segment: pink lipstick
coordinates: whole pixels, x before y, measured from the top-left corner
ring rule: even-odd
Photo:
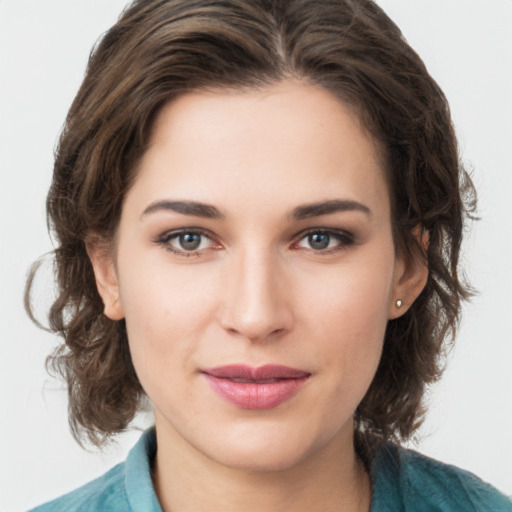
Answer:
[[[226,400],[240,408],[257,410],[270,409],[276,407],[294,395],[305,383],[310,376],[307,372],[285,366],[275,365],[267,365],[255,368],[244,365],[229,365],[207,369],[202,371],[213,390]]]

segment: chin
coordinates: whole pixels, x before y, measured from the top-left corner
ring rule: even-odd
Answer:
[[[247,447],[241,448],[237,450],[236,447],[231,447],[230,453],[223,452],[217,459],[217,462],[226,467],[234,470],[255,473],[267,473],[284,471],[289,470],[300,465],[303,460],[306,459],[308,454],[294,446],[290,446],[282,447],[277,450],[254,445]]]
[[[286,471],[305,463],[316,454],[322,451],[322,447],[329,444],[329,438],[325,440],[308,432],[300,431],[300,429],[284,429],[274,425],[259,426],[254,428],[238,429],[229,436],[223,436],[218,443],[211,443],[207,455],[218,463],[229,468],[249,472],[258,472],[262,473],[269,472]]]

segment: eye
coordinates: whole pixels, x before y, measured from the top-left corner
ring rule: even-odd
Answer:
[[[177,255],[187,257],[199,255],[199,251],[210,248],[214,241],[203,231],[195,229],[187,229],[178,231],[166,232],[156,239],[156,243],[163,246],[166,249]]]
[[[329,254],[333,252],[337,252],[345,249],[346,247],[354,244],[354,237],[350,234],[343,231],[320,229],[313,229],[304,234],[297,245],[302,248],[310,249],[316,252],[321,252]]]

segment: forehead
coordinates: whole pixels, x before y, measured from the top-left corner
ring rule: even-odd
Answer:
[[[223,202],[228,207],[236,204],[236,198],[243,202],[249,197],[260,196],[262,206],[273,201],[288,203],[327,199],[340,194],[346,199],[359,200],[367,196],[373,201],[388,202],[387,187],[378,145],[362,126],[355,112],[321,87],[290,81],[259,89],[240,91],[225,90],[203,91],[187,94],[167,104],[157,116],[148,148],[141,161],[134,188],[149,201],[156,195],[191,196],[198,200]]]

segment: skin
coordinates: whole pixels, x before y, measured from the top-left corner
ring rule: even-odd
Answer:
[[[378,147],[346,106],[320,87],[287,80],[261,90],[204,92],[185,95],[164,107],[156,121],[150,145],[141,162],[137,177],[125,199],[114,252],[107,253],[99,246],[88,247],[107,316],[114,320],[125,318],[133,361],[140,380],[154,406],[158,446],[154,482],[164,511],[289,510],[370,510],[370,480],[355,456],[353,444],[353,413],[372,381],[381,354],[386,322],[404,313],[423,288],[428,270],[416,262],[404,262],[396,255],[392,237],[389,194]],[[270,410],[245,410],[227,402],[209,387],[201,370],[227,364],[263,365],[280,363],[312,374],[303,387],[290,399]],[[296,207],[328,200],[348,200],[364,206],[300,219],[289,218]],[[157,203],[176,200],[208,203],[220,211],[223,217],[214,219],[173,211]],[[202,229],[199,248],[187,257],[175,230]],[[321,229],[320,238],[329,245],[320,249],[304,231]]]

